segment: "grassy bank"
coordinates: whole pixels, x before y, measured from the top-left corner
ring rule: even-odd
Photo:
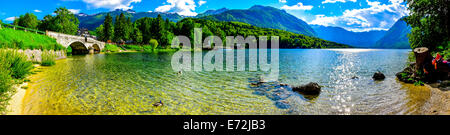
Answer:
[[[0,30],[0,48],[22,49],[23,50],[28,49],[55,50],[63,50],[66,48],[56,42],[56,40],[45,35],[38,34],[30,32],[20,31],[22,30],[16,30],[8,28],[3,28],[1,29]]]
[[[31,70],[34,68],[32,62],[27,60],[27,56],[23,53],[21,53],[15,50],[7,49],[0,49],[0,114],[4,114],[6,111],[6,106],[8,105],[8,101],[13,93],[13,91],[12,86],[23,82],[26,81],[25,78],[27,75],[31,74]]]
[[[168,48],[170,49],[163,48],[159,48],[153,49],[152,46],[148,45],[123,45],[123,47],[127,50],[125,50],[118,46],[113,44],[106,44],[104,50],[102,51],[107,52],[114,52],[129,51],[146,52],[171,52],[178,51],[178,49],[174,49]]]

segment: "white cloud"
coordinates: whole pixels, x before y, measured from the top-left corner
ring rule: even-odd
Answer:
[[[343,3],[351,1],[351,2],[355,2],[358,0],[326,0],[322,2],[322,4],[327,3],[331,3],[342,2]]]
[[[286,0],[279,0],[280,3],[286,3],[288,1]]]
[[[300,2],[295,5],[289,6],[285,5],[281,7],[281,9],[290,10],[310,10],[314,7],[310,5],[302,5],[304,4]]]
[[[33,12],[39,13],[43,11],[37,9],[32,11],[35,11]]]
[[[80,13],[80,9],[67,9],[74,14],[76,14]]]
[[[374,2],[366,0],[369,6],[368,8],[345,10],[341,16],[332,16],[328,17],[323,15],[319,15],[312,21],[308,23],[313,24],[328,26],[337,26],[342,27],[348,30],[355,31],[382,30],[386,30],[390,28],[397,20],[404,16],[408,16],[409,12],[404,4],[401,4],[403,0],[389,0],[390,3],[386,4],[382,4],[382,6],[380,2]]]
[[[117,9],[121,9],[126,10],[131,9],[134,7],[130,5],[133,3],[139,3],[143,0],[83,0],[83,2],[87,3],[87,4],[96,8],[104,8],[112,10]]]
[[[198,2],[199,7],[206,3],[207,3],[207,1],[201,0]]]
[[[6,21],[13,21],[17,19],[19,17],[9,17],[4,20]]]
[[[188,16],[196,16],[197,14],[198,13],[194,12],[196,7],[194,0],[167,0],[167,4],[165,5],[160,6],[155,9],[155,12],[167,12],[178,13],[179,15]]]

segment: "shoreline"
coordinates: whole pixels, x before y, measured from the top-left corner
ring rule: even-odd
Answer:
[[[26,93],[26,89],[21,88],[24,87],[28,86],[28,82],[27,84],[26,82],[21,84],[15,85],[13,86],[14,92],[14,93],[11,97],[11,98],[8,102],[8,104],[6,108],[6,115],[22,115],[23,101],[25,97]]]
[[[450,91],[444,91],[437,88],[434,88],[427,84],[421,87],[425,87],[430,90],[430,97],[421,108],[421,115],[450,115]],[[13,92],[9,101],[7,102],[10,103],[6,106],[6,110],[5,115],[25,115],[27,114],[23,114],[24,105],[24,101],[28,92],[30,91],[30,88],[26,89],[22,88],[24,87],[28,87],[29,84],[34,82],[33,81],[32,79],[30,82],[25,82],[21,84],[17,84],[13,86]],[[36,64],[34,70],[39,70],[40,65]],[[32,74],[26,78],[31,78],[36,74]],[[115,52],[118,53],[122,53],[131,52],[129,51],[125,51],[121,52]],[[408,114],[404,114],[402,115],[406,115]]]
[[[450,115],[450,91],[444,91],[438,88],[434,88],[429,85],[430,84],[425,84],[424,88],[425,87],[427,87],[429,89],[432,96],[430,98],[427,102],[427,104],[423,107],[427,107],[426,111],[423,113],[426,115]]]

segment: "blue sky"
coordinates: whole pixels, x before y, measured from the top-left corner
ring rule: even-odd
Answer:
[[[80,13],[93,14],[118,9],[131,9],[140,12],[168,12],[177,13],[181,15],[192,16],[210,9],[217,9],[225,7],[229,9],[247,9],[254,5],[261,5],[270,6],[285,10],[310,24],[315,24],[329,26],[335,26],[342,27],[348,30],[355,31],[382,30],[388,30],[400,17],[408,15],[407,7],[403,0],[9,0],[1,2],[0,9],[0,19],[6,22],[11,22],[15,17],[28,12],[36,14],[40,20],[46,15],[50,14],[58,7],[65,7],[76,13]]]

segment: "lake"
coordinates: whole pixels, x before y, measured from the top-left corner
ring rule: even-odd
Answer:
[[[57,65],[50,67],[39,67],[38,73],[32,76],[24,101],[23,114],[129,114],[136,115],[171,114],[175,115],[198,114],[329,114],[420,114],[430,96],[429,90],[423,87],[404,84],[396,80],[395,74],[405,68],[410,50],[343,49],[281,49],[279,53],[280,65],[279,82],[291,85],[300,85],[315,81],[322,86],[322,92],[317,96],[307,96],[294,92],[288,87],[281,87],[272,82],[259,86],[253,86],[251,82],[260,77],[264,72],[237,71],[233,72],[220,71],[184,72],[181,75],[172,70],[171,61],[173,53],[125,53],[103,54],[80,56],[71,56],[66,59],[57,61]],[[386,76],[385,81],[373,81],[372,76],[377,70],[383,72]],[[165,104],[161,107],[153,107],[152,104],[161,101]]]

